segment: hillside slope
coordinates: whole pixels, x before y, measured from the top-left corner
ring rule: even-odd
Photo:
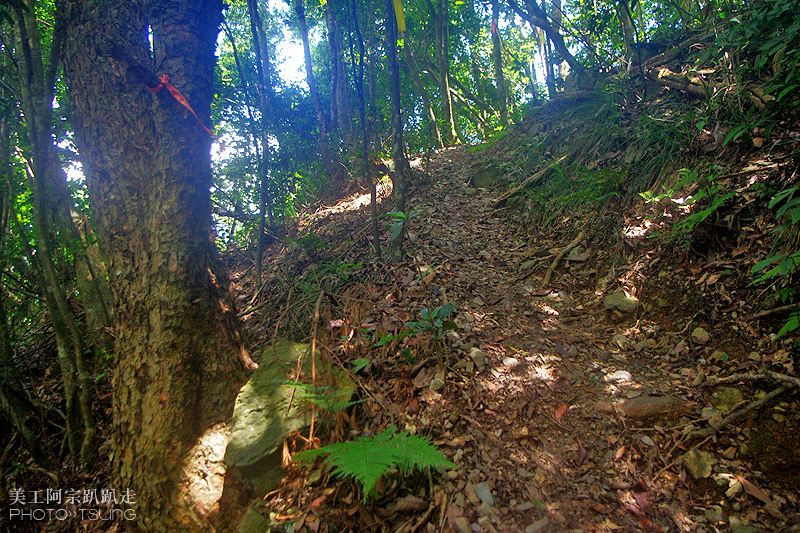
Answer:
[[[753,266],[786,244],[773,230],[782,223],[768,205],[776,191],[795,185],[797,127],[771,133],[769,146],[756,149],[752,142],[724,143],[725,134],[685,124],[686,110],[679,99],[630,105],[587,94],[542,108],[491,146],[447,148],[417,161],[404,263],[390,265],[371,264],[366,209],[347,202],[306,216],[298,238],[273,247],[272,279],[263,295],[274,309],[248,315],[251,336],[268,344],[273,335],[315,339],[321,354],[354,371],[364,402],[338,417],[337,432],[318,434],[323,443],[376,433],[391,425],[430,437],[458,467],[429,479],[390,471],[364,502],[358,485],[331,475],[327,467],[293,468],[281,489],[266,500],[262,514],[282,517],[298,531],[798,531],[798,426],[797,332],[774,336],[796,308],[781,302],[779,290],[797,281],[789,275],[754,284]],[[395,218],[382,218],[385,231]]]

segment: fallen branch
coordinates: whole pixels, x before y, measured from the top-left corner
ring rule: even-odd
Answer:
[[[583,240],[585,236],[585,231],[581,230],[577,236],[564,248],[558,253],[547,271],[542,282],[542,286],[546,286],[550,283],[554,270],[566,254]]]
[[[795,310],[796,309],[800,309],[800,303],[795,303],[759,312],[748,316],[743,319],[746,321],[750,321],[772,315]]]
[[[793,388],[796,384],[786,384],[776,389],[759,399],[751,402],[741,409],[731,413],[720,421],[716,423],[712,423],[710,427],[692,432],[687,436],[687,440],[692,440],[696,438],[705,438],[712,435],[722,428],[733,423],[742,418],[749,413],[759,408],[781,394]]]
[[[733,383],[741,381],[752,381],[772,379],[779,382],[789,383],[800,388],[800,379],[795,377],[767,370],[760,374],[736,374],[722,378],[716,379],[712,381],[708,381],[700,385],[702,387],[717,386],[715,385]]]
[[[496,209],[501,206],[510,198],[517,194],[533,182],[540,179],[550,170],[555,167],[566,159],[568,155],[565,155],[538,172],[527,178],[520,184],[505,193],[494,202],[493,207]]]

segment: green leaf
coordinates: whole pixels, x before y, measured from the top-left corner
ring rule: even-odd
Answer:
[[[772,256],[765,259],[756,263],[751,269],[751,273],[757,273],[763,270],[768,266],[775,262],[781,260],[784,256],[782,255]]]
[[[369,359],[361,357],[363,358],[358,358],[352,361],[353,372],[356,373],[368,366],[370,362]]]
[[[778,274],[785,275],[793,271],[796,267],[795,262],[792,257],[787,257],[782,260],[778,266]]]

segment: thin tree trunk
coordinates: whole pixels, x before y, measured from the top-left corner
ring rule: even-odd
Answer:
[[[436,42],[438,66],[441,113],[441,119],[443,123],[442,134],[444,144],[449,146],[456,142],[457,136],[449,85],[449,23],[448,0],[438,0],[438,14],[429,1],[429,8],[434,18],[436,31]]]
[[[329,141],[329,123],[323,109],[321,99],[314,78],[308,30],[303,0],[295,0],[295,6],[304,52],[306,79],[314,107],[316,112],[323,164],[331,186],[336,186],[338,172]]]
[[[635,40],[634,26],[626,0],[618,0],[613,4],[622,29],[624,48],[624,56],[626,65],[630,65],[634,55],[636,38]]]
[[[395,169],[393,181],[393,191],[396,211],[405,212],[406,208],[406,199],[407,177],[410,170],[404,151],[403,131],[400,101],[400,81],[397,51],[397,26],[392,0],[386,0],[386,35],[385,46],[389,76],[392,132],[392,153]],[[403,235],[405,231],[401,231],[398,236],[390,245],[389,256],[392,261],[399,261],[402,256]]]
[[[414,55],[410,36],[407,36],[404,48],[406,58],[406,62],[416,92],[423,99],[423,106],[427,115],[432,139],[436,148],[443,148],[444,146],[441,134],[433,107],[431,103],[430,95],[421,80],[416,59]]]
[[[369,186],[371,202],[371,222],[373,238],[373,246],[375,261],[380,263],[381,257],[380,232],[378,222],[377,197],[376,185],[371,170],[371,166],[369,162],[369,150],[368,133],[366,121],[366,104],[364,94],[364,77],[365,47],[358,21],[358,14],[356,0],[352,0],[350,6],[352,10],[351,19],[353,23],[358,43],[359,55],[357,70],[354,75],[359,106],[359,114],[361,129],[362,162],[364,169],[364,177]],[[351,56],[355,57],[352,50],[352,34],[351,37]]]
[[[65,181],[52,136],[53,119],[52,106],[56,71],[59,65],[64,28],[63,21],[58,15],[53,37],[51,56],[45,68],[34,3],[28,0],[24,7],[15,7],[16,22],[15,26],[20,84],[20,99],[32,153],[32,157],[27,168],[34,201],[33,222],[37,232],[36,246],[44,277],[44,291],[56,335],[67,402],[67,428],[70,451],[85,469],[97,444],[97,429],[92,410],[93,386],[84,356],[85,342],[83,333],[73,317],[54,263],[56,244],[54,236],[59,228],[67,241],[82,242],[72,217],[73,202]],[[103,305],[103,295],[98,285],[101,281],[77,275],[76,280],[88,310],[87,315],[101,322],[88,324],[93,331],[99,329],[102,335],[107,335],[104,330],[111,325],[109,316]],[[86,254],[73,255],[75,263],[81,262],[88,270]],[[77,270],[73,264],[73,273]]]
[[[269,196],[268,179],[269,149],[269,119],[272,115],[270,105],[271,94],[270,65],[265,33],[256,0],[247,0],[256,59],[257,85],[261,118],[261,157],[258,165],[260,182],[259,205],[258,232],[256,251],[256,287],[260,287],[262,280],[262,268],[264,244],[264,237],[267,213],[271,211],[271,200]]]
[[[497,91],[497,96],[501,118],[501,123],[504,127],[509,125],[508,98],[505,77],[503,71],[502,54],[500,37],[499,32],[499,0],[492,0],[492,17],[491,21],[492,33],[492,55],[494,70],[494,74]]]

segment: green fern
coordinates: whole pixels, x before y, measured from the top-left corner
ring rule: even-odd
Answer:
[[[319,449],[303,451],[294,455],[294,459],[300,462],[310,462],[320,455],[327,455],[326,461],[333,466],[334,474],[353,477],[361,484],[365,500],[372,491],[378,479],[395,466],[404,474],[415,467],[421,469],[439,466],[449,468],[455,467],[427,438],[419,435],[411,435],[407,432],[395,433],[396,427],[390,426],[383,433],[367,437],[359,437],[354,441],[331,444]]]

